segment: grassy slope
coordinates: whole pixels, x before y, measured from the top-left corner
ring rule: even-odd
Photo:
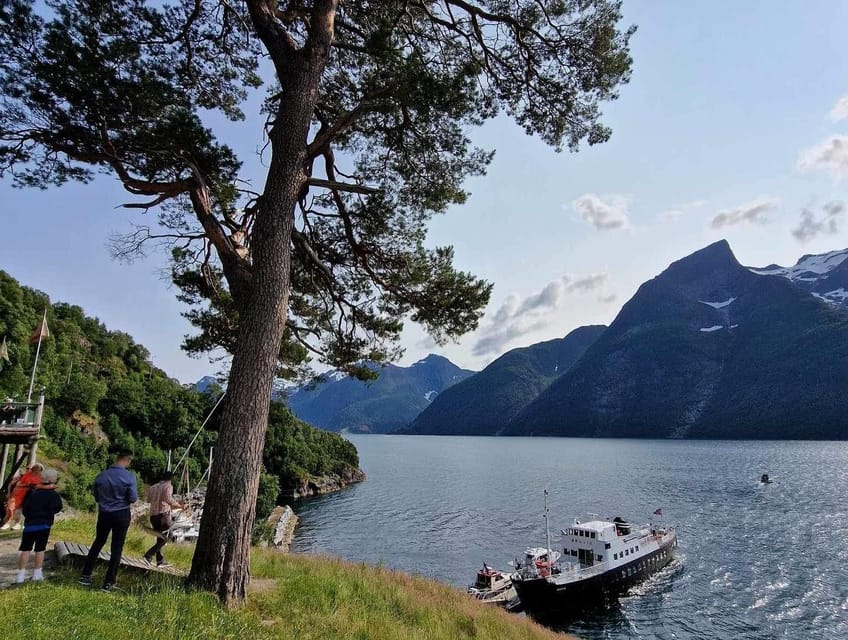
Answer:
[[[164,638],[209,640],[224,638],[257,640],[287,638],[332,640],[337,639],[389,640],[393,639],[434,640],[462,638],[535,639],[564,637],[536,625],[526,619],[480,605],[450,587],[413,576],[334,559],[283,554],[255,548],[252,563],[253,582],[246,607],[237,611],[225,611],[210,594],[182,591],[178,580],[156,574],[144,576],[123,570],[119,580],[124,593],[108,594],[76,586],[77,571],[64,567],[42,585],[32,584],[0,592],[0,620],[15,620],[15,631],[22,637],[49,637],[121,640]],[[93,517],[86,516],[56,523],[51,540],[67,539],[89,544],[93,530]],[[126,554],[141,554],[152,542],[152,537],[134,527],[128,536]],[[168,560],[187,569],[193,548],[184,544],[165,547]],[[95,574],[96,580],[104,570],[101,566]]]

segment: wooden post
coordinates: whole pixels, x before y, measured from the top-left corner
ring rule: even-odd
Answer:
[[[33,426],[36,428],[36,434],[30,444],[29,454],[27,466],[29,467],[36,463],[38,443],[38,439],[40,436],[40,430],[43,412],[45,398],[43,394],[39,396],[39,402],[36,408]]]
[[[2,452],[0,462],[0,486],[5,482],[5,478],[8,458],[9,448],[9,444],[3,444],[2,448]]]

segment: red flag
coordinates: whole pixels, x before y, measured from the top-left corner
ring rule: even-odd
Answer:
[[[654,515],[661,516],[662,516],[662,510],[663,509],[659,508],[654,511]]]
[[[0,344],[0,359],[4,360],[6,363],[11,364],[9,357],[8,348],[5,335],[2,344]]]
[[[45,314],[39,326],[31,337],[29,342],[32,344],[36,344],[41,340],[50,336],[50,335],[46,319],[46,310]]]

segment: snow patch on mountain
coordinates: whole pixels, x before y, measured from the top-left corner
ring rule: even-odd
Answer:
[[[431,402],[433,397],[439,393],[435,390],[430,390],[424,394],[425,399],[429,402]]]
[[[721,325],[714,325],[714,326],[702,328],[699,330],[702,332],[711,332],[719,330],[723,328],[723,326]]]
[[[841,302],[848,298],[848,291],[844,290],[846,289],[841,287],[837,289],[832,291],[822,294],[824,298],[830,301],[837,301]]]
[[[812,282],[817,280],[838,266],[848,258],[848,248],[817,255],[804,255],[796,265],[787,268],[776,265],[770,265],[764,268],[748,268],[754,273],[760,275],[781,275],[793,281]]]
[[[727,300],[722,302],[711,302],[700,300],[697,301],[701,303],[716,309],[720,309],[728,306],[738,298],[732,297]]]

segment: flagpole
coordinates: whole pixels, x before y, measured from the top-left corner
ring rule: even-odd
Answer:
[[[42,322],[39,326],[39,335],[36,354],[30,383],[26,402],[31,403],[31,396],[34,384],[34,380],[35,378],[42,339],[44,332],[44,327],[46,324],[46,307],[44,313]]]

